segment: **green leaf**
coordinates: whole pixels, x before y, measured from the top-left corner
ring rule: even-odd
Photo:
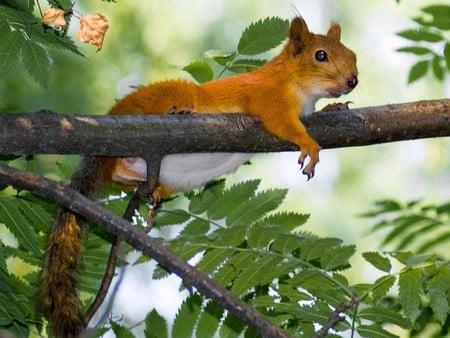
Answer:
[[[229,256],[230,254],[230,249],[215,249],[209,251],[205,254],[197,265],[197,267],[203,271],[208,274],[211,274],[217,270],[221,263],[225,261]]]
[[[220,329],[218,337],[223,338],[232,338],[239,337],[241,333],[247,325],[244,322],[234,315],[232,313],[228,312],[226,317]]]
[[[382,271],[386,272],[390,272],[391,268],[392,267],[390,262],[389,259],[383,256],[377,252],[365,252],[361,255],[376,268]]]
[[[214,278],[216,282],[223,286],[227,286],[232,280],[238,276],[242,269],[254,263],[258,255],[257,253],[250,251],[243,251],[236,254],[222,266]]]
[[[232,62],[232,63],[229,68],[229,70],[235,73],[243,73],[255,70],[259,68],[267,62],[266,60],[256,59],[239,59]]]
[[[20,11],[22,11],[32,13],[34,6],[34,1],[32,0],[5,0],[6,3],[11,6]]]
[[[425,61],[420,61],[413,65],[411,69],[410,70],[408,80],[408,84],[410,84],[415,81],[425,76],[428,70],[429,65],[429,61],[427,60],[423,60]]]
[[[388,292],[390,289],[394,284],[396,280],[396,276],[391,276],[387,275],[389,276],[383,276],[376,280],[372,288],[372,295],[374,303],[376,303],[382,299]]]
[[[181,209],[177,209],[169,210],[163,209],[158,211],[154,217],[154,220],[157,227],[160,227],[168,225],[174,225],[181,224],[189,220],[191,216],[189,213]]]
[[[203,310],[201,314],[197,325],[196,332],[196,336],[198,337],[200,336],[205,338],[209,337],[214,338],[212,337],[217,337],[216,332],[218,330],[224,310],[222,306],[221,306],[215,302],[210,301]]]
[[[348,259],[353,256],[356,251],[356,245],[348,245],[344,246],[327,250],[325,256],[321,258],[322,267],[327,271],[338,269],[349,265]]]
[[[430,301],[430,305],[436,317],[443,326],[445,324],[449,311],[448,294],[450,290],[450,269],[447,265],[443,265],[438,271],[431,279],[427,281],[426,285],[427,293],[429,297]]]
[[[409,40],[416,41],[437,42],[442,41],[444,38],[439,34],[423,29],[409,29],[397,33],[398,36],[400,36]]]
[[[123,327],[125,326],[120,325],[113,321],[110,322],[111,326],[111,327],[116,337],[127,338],[135,338],[135,337],[131,331],[127,328]]]
[[[146,316],[145,323],[145,338],[168,338],[168,330],[167,321],[154,309]]]
[[[184,301],[175,317],[172,329],[172,338],[179,338],[192,337],[197,320],[201,310],[202,299],[203,299],[200,295],[196,294]]]
[[[399,52],[411,53],[417,55],[422,55],[431,54],[432,52],[432,50],[431,49],[419,46],[413,46],[411,47],[405,47],[397,49],[398,53]]]
[[[450,42],[447,42],[444,48],[444,56],[447,67],[447,68],[450,72]]]
[[[181,238],[188,238],[192,237],[203,236],[208,232],[210,228],[210,224],[207,220],[201,219],[193,219],[193,220],[189,222],[186,226],[181,232],[179,236]]]
[[[40,258],[40,248],[38,242],[37,236],[29,221],[24,216],[17,205],[15,197],[2,197],[0,200],[0,222],[4,223],[6,227],[10,230],[17,240],[20,246],[32,253],[36,256]]]
[[[275,189],[273,190],[267,190],[260,193],[246,202],[240,204],[235,210],[231,210],[226,219],[226,221],[229,226],[244,225],[250,225],[251,223],[256,221],[269,212],[277,208],[283,201],[287,193],[287,189]]]
[[[444,77],[444,68],[442,67],[441,62],[442,58],[440,56],[436,55],[435,54],[432,60],[432,65],[433,73],[438,80],[443,81]]]
[[[237,295],[242,295],[252,287],[257,285],[261,285],[263,278],[267,278],[267,275],[273,272],[276,266],[282,259],[282,257],[274,256],[266,256],[261,257],[256,261],[252,264],[243,269],[243,270],[236,279],[232,288],[232,292]]]
[[[289,21],[276,17],[270,17],[252,24],[246,28],[242,34],[238,44],[238,53],[245,55],[256,55],[267,51],[279,45],[287,36],[289,24]]]
[[[382,324],[389,323],[397,325],[405,329],[409,328],[411,324],[408,320],[403,317],[397,312],[388,308],[376,307],[369,307],[363,309],[359,311],[358,316],[362,318],[362,319],[366,319],[373,322]]]
[[[274,226],[282,228],[288,231],[292,231],[295,230],[302,225],[306,223],[310,216],[309,214],[301,214],[293,212],[280,212],[273,215],[268,216],[264,218],[259,221],[257,226]]]
[[[217,63],[222,66],[226,66],[228,62],[229,62],[235,58],[237,54],[236,52],[233,52],[221,50],[208,50],[204,52],[204,56],[207,58],[212,59]]]
[[[397,338],[399,337],[383,329],[381,326],[377,325],[360,325],[356,328],[361,337],[376,338]]]
[[[400,303],[404,312],[405,316],[411,320],[414,321],[420,313],[419,307],[420,305],[420,296],[422,288],[422,279],[421,281],[422,274],[420,269],[409,269],[404,272],[400,274],[399,281],[399,291]]]
[[[238,183],[225,190],[221,196],[211,203],[207,212],[208,217],[214,220],[225,218],[231,211],[236,209],[243,203],[247,201],[254,196],[257,189],[261,181],[259,180],[248,180],[250,181],[242,182]]]
[[[22,59],[26,70],[33,80],[40,85],[45,88],[47,88],[49,79],[48,76],[50,72],[51,65],[51,61],[47,52],[43,47],[35,43],[31,40],[26,40],[23,45],[22,52]]]
[[[219,198],[220,198],[223,193],[225,186],[225,182],[222,178],[222,180],[218,180],[211,183],[206,186],[204,190],[200,193],[189,193],[188,197],[190,201],[189,206],[189,211],[195,214],[201,214],[207,210],[209,210],[209,206],[213,203]]]
[[[183,70],[189,73],[198,83],[202,83],[207,82],[212,80],[214,75],[211,66],[207,63],[203,61],[195,61],[184,67]]]
[[[437,28],[443,30],[450,30],[450,19],[449,21],[450,13],[450,6],[446,5],[432,5],[422,8],[422,11],[426,13],[431,14],[433,17],[432,25],[433,25]]]
[[[22,44],[23,46],[23,39],[17,31],[11,31],[7,25],[1,24],[0,20],[0,33],[1,37],[0,42],[0,77],[4,78],[8,75],[14,73],[20,59]],[[0,6],[0,13],[2,8]]]

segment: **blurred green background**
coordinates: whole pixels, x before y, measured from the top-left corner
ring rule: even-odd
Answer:
[[[137,85],[165,79],[189,77],[181,68],[201,56],[203,51],[210,49],[235,50],[241,32],[252,22],[270,16],[293,17],[297,9],[308,23],[311,30],[317,33],[325,33],[332,21],[342,24],[342,41],[357,53],[360,85],[342,100],[354,101],[353,107],[360,107],[450,97],[450,80],[448,74],[443,83],[430,76],[407,86],[408,73],[417,58],[394,50],[408,45],[408,41],[396,36],[394,32],[413,27],[411,17],[419,14],[419,8],[437,1],[419,0],[403,0],[398,4],[393,0],[352,1],[348,0],[287,1],[273,0],[189,0],[119,1],[115,3],[78,0],[74,8],[85,14],[98,11],[109,19],[110,25],[102,50],[96,54],[95,47],[87,45],[79,46],[88,58],[66,53],[56,54],[49,89],[43,89],[34,83],[22,69],[0,81],[0,112],[29,112],[44,108],[63,113],[84,114],[104,114],[120,98],[130,90],[130,85]],[[296,165],[298,153],[266,154],[255,156],[252,166],[244,166],[228,178],[228,183],[254,178],[263,178],[262,187],[289,188],[289,195],[282,208],[312,214],[305,229],[319,234],[340,237],[348,243],[356,243],[360,251],[380,249],[375,234],[368,235],[370,226],[365,219],[358,218],[357,214],[368,210],[375,200],[389,198],[406,201],[424,198],[431,202],[443,202],[450,197],[450,138],[401,142],[364,147],[322,151],[315,178],[307,183]],[[40,166],[51,176],[55,173],[55,156],[41,156]],[[376,278],[361,265],[360,275],[349,276],[350,280],[365,278],[372,280]],[[68,34],[74,36],[77,29],[75,20]],[[320,108],[331,101],[320,100],[316,108]],[[75,163],[76,157],[70,157],[69,163]]]

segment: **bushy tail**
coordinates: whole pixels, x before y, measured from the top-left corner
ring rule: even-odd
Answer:
[[[78,285],[78,271],[82,258],[83,219],[66,208],[61,208],[58,212],[50,236],[41,274],[38,295],[38,310],[50,320],[51,335],[57,337],[79,337],[84,330],[85,324],[77,289]],[[71,187],[88,197],[96,198],[105,180],[105,173],[102,167],[102,159],[90,157],[84,159],[81,166],[72,178]]]

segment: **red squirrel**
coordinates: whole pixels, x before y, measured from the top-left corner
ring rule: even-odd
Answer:
[[[341,31],[340,25],[333,23],[326,35],[312,34],[303,18],[297,17],[291,21],[287,42],[280,54],[260,68],[254,71],[208,82],[200,85],[184,80],[172,80],[141,87],[118,102],[108,113],[114,115],[137,114],[166,114],[171,111],[191,110],[196,113],[224,113],[241,111],[258,117],[266,130],[281,139],[295,143],[302,150],[298,161],[302,167],[309,156],[309,161],[302,171],[309,179],[313,177],[316,164],[319,160],[320,147],[310,135],[299,119],[299,115],[308,115],[313,112],[316,101],[321,98],[336,98],[351,91],[358,83],[355,53],[340,43]],[[84,330],[85,325],[77,292],[77,271],[80,264],[82,251],[82,219],[67,209],[61,209],[55,220],[41,275],[39,296],[40,308],[49,318],[52,334],[57,337],[79,337]],[[153,196],[157,200],[179,191],[185,191],[202,186],[209,181],[235,169],[249,158],[252,154],[236,153],[197,153],[191,154],[171,154],[162,159],[158,186]],[[90,198],[96,198],[106,183],[115,182],[127,189],[134,189],[139,182],[148,180],[145,160],[138,158],[127,158],[87,157],[73,177],[71,186]]]

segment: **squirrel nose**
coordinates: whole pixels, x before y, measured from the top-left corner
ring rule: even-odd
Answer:
[[[348,79],[347,84],[351,89],[355,88],[358,83],[358,80],[356,76],[354,75],[353,75]]]

